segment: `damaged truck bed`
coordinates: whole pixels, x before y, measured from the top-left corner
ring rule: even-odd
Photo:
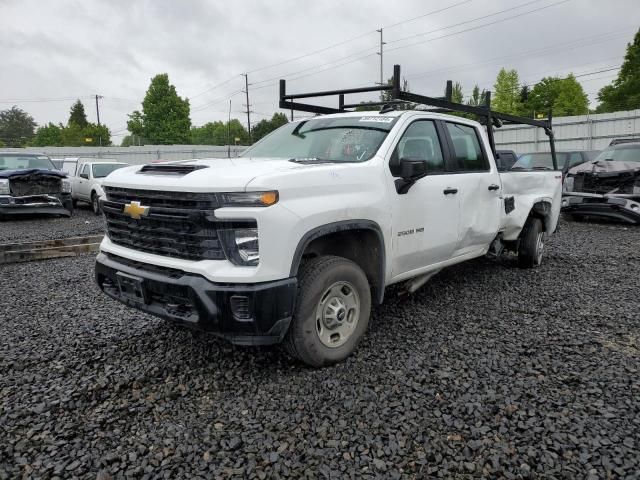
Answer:
[[[577,166],[569,170],[564,187],[562,205],[562,211],[578,219],[585,217],[606,218],[633,224],[640,224],[640,143],[625,143],[608,147],[594,160]]]

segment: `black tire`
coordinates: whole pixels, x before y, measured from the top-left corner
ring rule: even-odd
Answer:
[[[305,262],[301,265],[298,275],[298,288],[296,306],[291,324],[283,343],[284,347],[291,356],[313,367],[322,367],[342,361],[352,354],[367,329],[371,308],[371,296],[370,287],[365,274],[357,264],[342,257],[330,256],[322,256]],[[353,287],[352,292],[359,303],[358,314],[352,331],[343,344],[334,347],[324,344],[319,331],[324,326],[317,316],[320,305],[328,298],[330,288],[341,288],[338,284],[343,283],[348,292]],[[341,324],[346,316],[347,322],[350,311],[340,319]]]
[[[532,268],[541,265],[544,246],[544,234],[542,221],[538,218],[530,217],[526,223],[521,233],[518,251],[518,266],[521,268]]]
[[[92,192],[91,197],[91,206],[92,210],[95,215],[100,215],[100,211],[99,198],[96,192]]]

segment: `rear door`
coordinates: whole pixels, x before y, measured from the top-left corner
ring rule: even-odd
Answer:
[[[460,224],[457,246],[453,255],[458,256],[469,254],[488,248],[500,228],[501,210],[501,181],[494,163],[490,161],[488,145],[484,142],[480,131],[474,126],[448,121],[444,122],[455,171],[452,176],[458,189],[457,197],[460,203]]]
[[[447,260],[451,257],[457,243],[459,224],[459,203],[445,166],[446,147],[442,129],[433,120],[417,119],[409,124],[393,149],[389,165],[391,173],[401,158],[427,161],[427,175],[419,180],[404,194],[397,193],[395,187],[391,187],[392,196],[393,240],[394,259],[391,273],[394,277]]]

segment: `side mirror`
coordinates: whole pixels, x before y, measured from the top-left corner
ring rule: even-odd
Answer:
[[[399,177],[406,180],[416,180],[426,175],[427,173],[427,162],[424,160],[415,160],[404,158],[400,159]]]
[[[86,179],[90,178],[87,176],[89,175],[85,173],[81,173],[79,176],[82,178]]]

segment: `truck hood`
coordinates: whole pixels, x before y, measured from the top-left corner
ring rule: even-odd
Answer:
[[[18,169],[16,170],[0,170],[0,178],[10,178],[19,176],[36,174],[52,176],[62,178],[66,178],[67,174],[64,172],[54,170],[38,169]]]
[[[219,158],[172,162],[165,162],[127,167],[116,170],[103,180],[102,185],[116,187],[171,191],[202,192],[243,191],[250,182],[258,177],[276,173],[283,173],[288,171],[312,169],[324,164],[299,164],[291,162],[283,158],[244,158]],[[185,168],[193,166],[194,171],[183,173],[170,173],[172,167]],[[150,171],[141,171],[145,166]]]
[[[640,169],[640,162],[630,162],[607,160],[600,160],[596,161],[590,161],[571,168],[567,174],[574,175],[580,172],[594,173],[611,172],[619,172]]]

